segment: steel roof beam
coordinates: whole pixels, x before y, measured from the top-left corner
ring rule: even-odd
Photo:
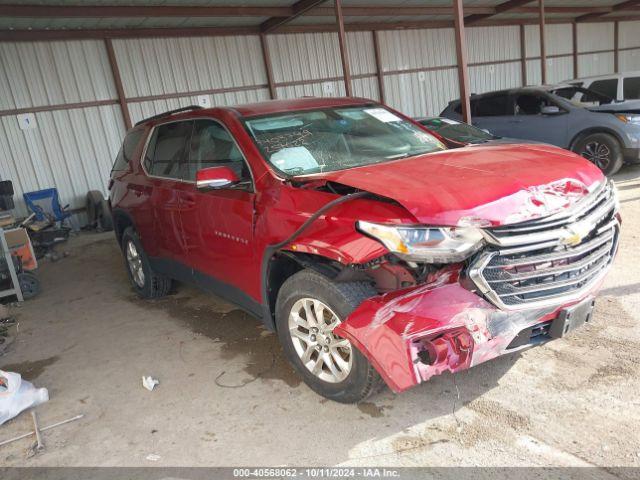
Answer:
[[[260,26],[260,31],[263,33],[267,33],[291,21],[327,0],[299,0],[291,6],[292,12],[287,16],[275,16],[263,22]]]
[[[519,7],[521,7],[531,2],[533,0],[509,0],[505,2],[500,4],[495,7],[495,12],[491,14],[476,14],[465,17],[465,24],[471,25],[480,21],[488,19],[496,15],[507,12],[511,11]]]
[[[610,7],[609,11],[603,12],[595,12],[580,16],[575,19],[576,22],[582,22],[592,20],[603,16],[609,13],[617,12],[621,11],[632,10],[639,6],[640,6],[640,0],[629,0],[624,2],[616,4]]]
[[[40,41],[47,40],[125,38],[176,37],[241,35],[261,34],[260,29],[257,25],[243,27],[151,28],[105,29],[81,29],[73,30],[69,29],[29,30],[25,29],[17,30],[0,30],[0,41]],[[356,23],[345,24],[345,31],[370,31],[404,29],[453,28],[453,21],[448,20],[440,21],[420,21],[385,23],[376,22]],[[278,29],[277,33],[326,32],[336,31],[336,24],[283,26]],[[523,19],[490,19],[476,22],[473,26],[505,26],[538,24],[538,17]],[[565,18],[546,18],[546,24],[570,24],[576,20],[572,17]],[[594,23],[615,21],[610,17],[596,17],[585,21]],[[624,21],[640,21],[640,15],[630,15],[624,17]]]
[[[293,12],[292,7],[213,6],[195,6],[165,5],[161,6],[87,5],[72,6],[66,5],[0,5],[0,16],[32,18],[91,18],[158,17],[255,17],[290,16]]]
[[[178,5],[140,6],[113,5],[109,6],[97,5],[72,6],[66,5],[53,6],[49,5],[0,5],[0,16],[18,18],[153,18],[186,17],[212,18],[219,17],[273,17],[268,20],[275,24],[275,18],[280,19],[278,23],[283,24],[302,14],[310,16],[334,16],[334,9],[330,7],[317,7],[307,6],[307,11],[302,9],[308,4],[318,4],[322,2],[309,0],[305,5],[286,7],[262,6],[182,6]],[[369,7],[349,6],[341,8],[345,17],[369,16],[374,17],[432,15],[454,15],[453,7],[445,6],[375,6]],[[537,7],[517,6],[509,1],[496,7],[476,5],[465,7],[467,25],[505,12],[538,14]],[[547,13],[586,14],[606,14],[614,11],[613,7],[573,6],[551,6],[546,8]],[[625,2],[624,10],[639,10],[640,6],[639,2]],[[530,3],[520,1],[517,3]]]

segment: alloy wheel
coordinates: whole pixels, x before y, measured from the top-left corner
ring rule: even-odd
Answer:
[[[606,144],[594,141],[586,144],[583,149],[582,156],[597,166],[602,170],[605,170],[609,164],[611,160],[611,152],[609,148]]]
[[[352,347],[349,341],[333,334],[333,330],[341,321],[337,315],[325,304],[317,299],[303,298],[293,304],[289,315],[288,324],[293,346],[305,367],[316,377],[329,383],[339,383],[346,378],[351,370],[353,359]]]
[[[142,262],[141,258],[134,243],[130,240],[127,245],[126,252],[126,257],[127,261],[132,277],[134,281],[138,287],[143,288],[145,283],[145,277],[143,269]]]

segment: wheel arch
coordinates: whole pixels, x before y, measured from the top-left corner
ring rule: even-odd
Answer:
[[[135,223],[132,218],[130,214],[125,211],[121,209],[112,209],[113,225],[114,231],[119,245],[123,244],[122,243],[122,237],[124,232],[126,228],[131,227],[135,228]]]
[[[599,133],[608,134],[614,137],[620,145],[621,148],[624,148],[624,144],[620,135],[612,129],[605,127],[590,127],[580,131],[574,136],[569,144],[569,150],[573,151],[576,145],[580,140],[589,135]]]
[[[341,281],[367,280],[366,276],[349,266],[341,264],[329,257],[288,250],[279,250],[274,252],[267,258],[264,269],[262,281],[263,289],[263,320],[268,329],[275,330],[275,311],[277,297],[281,287],[288,278],[301,270],[310,269],[332,280]]]

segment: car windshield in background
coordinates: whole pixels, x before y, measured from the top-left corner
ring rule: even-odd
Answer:
[[[550,92],[567,100],[568,100],[573,104],[580,107],[595,106],[613,103],[614,99],[608,96],[602,94],[596,91],[574,86],[569,86],[565,87],[560,87]]]
[[[450,140],[467,144],[485,143],[485,142],[499,138],[478,128],[465,123],[443,118],[434,118],[421,120],[420,123],[433,131]]]
[[[266,160],[279,171],[291,176],[334,171],[399,159],[446,149],[441,142],[412,123],[379,106],[364,106],[360,107],[336,108],[288,113],[246,120],[247,129],[262,152]]]

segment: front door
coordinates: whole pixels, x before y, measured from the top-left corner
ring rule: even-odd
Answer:
[[[185,186],[180,174],[184,164],[190,137],[193,127],[193,121],[179,121],[160,125],[155,128],[148,146],[143,165],[152,185],[150,201],[153,210],[155,243],[158,247],[158,256],[180,262],[184,261],[185,248],[181,225],[179,193]]]
[[[214,289],[221,289],[223,294],[233,300],[236,294],[246,286],[248,278],[256,274],[256,267],[259,263],[253,247],[254,193],[249,168],[239,148],[226,128],[217,119],[196,120],[181,179],[189,186],[180,191],[180,212],[187,262],[196,278],[196,283],[209,282]],[[214,166],[226,166],[234,170],[241,182],[228,188],[202,191],[197,189],[195,184],[196,172],[201,169]]]
[[[563,108],[545,95],[538,93],[527,93],[515,95],[515,114],[511,137],[526,139],[547,143],[564,148],[568,147],[568,127],[569,115]],[[557,113],[544,113],[543,107],[556,107]]]

